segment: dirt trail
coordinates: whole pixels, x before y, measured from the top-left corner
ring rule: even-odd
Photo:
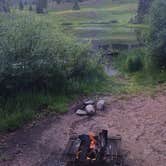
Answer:
[[[0,159],[5,160],[0,162],[1,166],[54,166],[58,165],[57,160],[65,147],[68,139],[72,134],[76,133],[80,134],[89,132],[90,131],[97,132],[101,129],[108,129],[110,135],[122,135],[122,145],[127,155],[127,161],[129,166],[165,166],[166,160],[166,91],[163,91],[152,97],[143,95],[132,97],[121,96],[117,98],[109,96],[105,97],[107,105],[106,111],[102,113],[99,113],[95,116],[91,118],[85,117],[79,117],[70,112],[62,116],[49,117],[33,125],[28,126],[13,133],[1,140],[0,149],[2,153]]]

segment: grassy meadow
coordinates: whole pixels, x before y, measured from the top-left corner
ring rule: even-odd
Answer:
[[[145,28],[144,25],[136,25],[130,24],[130,20],[135,18],[136,13],[137,9],[137,5],[138,5],[136,0],[116,0],[118,1],[110,0],[97,0],[93,1],[94,0],[80,3],[81,10],[77,10],[75,11],[71,10],[72,6],[63,4],[58,7],[59,5],[54,10],[49,12],[50,17],[58,17],[63,26],[67,32],[72,33],[76,36],[81,40],[105,40],[112,43],[136,43],[137,41],[135,30],[137,28]]]

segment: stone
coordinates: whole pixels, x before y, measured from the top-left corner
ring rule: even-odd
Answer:
[[[85,108],[86,111],[88,115],[94,115],[96,111],[95,110],[94,106],[92,105],[87,105]]]
[[[105,103],[105,101],[103,100],[99,100],[96,105],[97,110],[102,111],[104,111]]]
[[[76,114],[82,116],[87,115],[87,112],[83,110],[79,109],[76,111]]]
[[[86,105],[94,105],[96,103],[92,100],[85,100],[84,103]]]

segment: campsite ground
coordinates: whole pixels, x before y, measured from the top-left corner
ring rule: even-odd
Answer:
[[[165,120],[166,114],[165,110],[166,108],[166,90],[164,86],[157,89],[159,90],[154,95],[142,93],[131,96],[127,95],[113,96],[102,96],[106,101],[106,110],[103,112],[97,112],[97,115],[90,118],[88,117],[80,117],[75,114],[73,109],[76,103],[72,104],[69,108],[69,112],[63,115],[55,116],[50,115],[42,120],[38,121],[35,121],[21,129],[6,136],[1,137],[1,160],[0,165],[5,166],[31,166],[38,165],[49,166],[56,165],[61,155],[70,136],[76,134],[88,133],[90,131],[97,133],[102,129],[106,129],[109,131],[109,135],[113,136],[117,135],[121,135],[122,139],[122,145],[126,159],[127,166],[161,166],[165,165],[166,159],[166,118]]]
[[[132,94],[122,93],[119,86],[115,87],[116,91],[113,95],[109,90],[106,95],[99,96],[100,98],[104,98],[106,102],[106,110],[103,112],[97,112],[97,115],[90,118],[88,117],[79,117],[74,112],[74,107],[77,101],[75,101],[68,107],[69,111],[62,115],[53,113],[33,121],[33,122],[16,131],[0,136],[0,166],[46,166],[57,165],[59,159],[71,134],[77,134],[88,133],[89,131],[96,132],[100,131],[102,129],[107,129],[110,135],[121,135],[122,139],[122,145],[126,158],[127,165],[132,166],[164,166],[166,161],[166,101],[166,86],[158,86],[156,91],[149,90],[145,91],[143,86],[137,88],[136,84],[127,80],[121,79],[119,81],[121,83],[125,82],[125,88],[132,91]],[[133,43],[137,42],[136,31],[135,31],[146,27],[145,25],[131,24],[130,21],[134,16],[137,8],[136,0],[119,0],[115,1],[107,0],[93,0],[82,3],[80,6],[81,10],[79,11],[71,11],[72,6],[68,4],[63,4],[56,6],[56,11],[51,11],[45,17],[53,21],[54,17],[58,18],[65,29],[66,33],[74,33],[80,41],[98,40],[100,41],[104,40],[111,43]]]

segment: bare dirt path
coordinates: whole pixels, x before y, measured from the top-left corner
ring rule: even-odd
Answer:
[[[157,93],[154,97],[149,95],[125,96],[116,97],[108,96],[104,97],[106,101],[107,105],[106,111],[102,113],[97,113],[97,115],[91,118],[85,117],[80,117],[71,112],[61,116],[51,116],[38,122],[34,125],[30,125],[11,134],[5,138],[1,138],[0,150],[1,158],[0,166],[54,166],[58,165],[57,160],[65,147],[68,139],[72,134],[76,133],[80,134],[89,132],[90,131],[96,132],[101,129],[105,129],[109,130],[109,134],[114,136],[118,134],[122,136],[122,145],[127,154],[127,161],[129,166],[166,166],[166,91]]]

